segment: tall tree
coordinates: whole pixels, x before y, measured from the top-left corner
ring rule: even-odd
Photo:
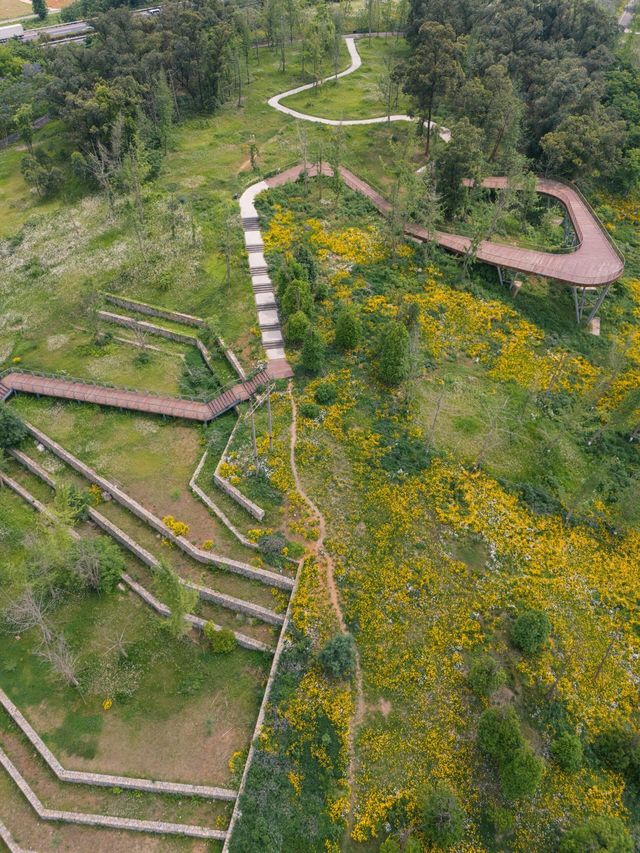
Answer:
[[[427,21],[421,26],[414,51],[404,66],[404,78],[403,91],[411,97],[415,110],[419,116],[421,129],[426,125],[426,139],[425,154],[429,157],[432,127],[432,119],[440,98],[444,97],[464,76],[460,60],[461,47],[451,26],[431,21]]]

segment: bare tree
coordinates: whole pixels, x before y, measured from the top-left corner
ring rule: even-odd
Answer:
[[[50,644],[43,644],[37,654],[49,663],[65,684],[78,688],[80,685],[77,674],[78,657],[71,650],[66,640],[61,633],[55,636]]]
[[[53,630],[45,617],[52,605],[52,600],[42,594],[34,592],[32,588],[27,588],[23,594],[9,605],[4,612],[5,621],[13,632],[22,633],[35,628],[39,630],[43,644],[47,645],[52,642],[54,635]]]

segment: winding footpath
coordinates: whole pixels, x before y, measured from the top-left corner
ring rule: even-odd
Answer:
[[[297,406],[290,381],[288,391],[292,409],[292,416],[290,450],[290,465],[296,489],[317,520],[318,524],[318,536],[310,551],[324,566],[326,583],[332,607],[342,633],[349,633],[340,602],[339,592],[335,578],[335,565],[331,556],[324,546],[326,535],[326,520],[323,514],[306,492],[298,472],[295,456],[297,441]],[[350,799],[347,831],[343,837],[346,844],[353,821],[356,765],[355,733],[363,721],[366,712],[360,656],[357,646],[354,642],[355,658],[355,685],[356,701],[355,710],[349,733],[349,764],[347,772],[350,794]]]
[[[345,36],[345,40],[351,61],[350,65],[343,71],[325,78],[315,83],[305,84],[276,95],[268,100],[268,105],[282,113],[297,119],[332,126],[356,126],[380,124],[392,121],[414,121],[416,117],[405,114],[395,114],[363,119],[352,119],[334,120],[301,112],[283,105],[281,101],[289,97],[314,88],[328,82],[336,80],[351,74],[359,69],[362,64],[362,59],[358,51],[355,41],[357,37],[377,37],[391,34],[387,33],[378,33]],[[448,129],[442,127],[439,132],[441,137],[447,142],[450,138],[450,133]],[[437,127],[432,122],[432,127]]]

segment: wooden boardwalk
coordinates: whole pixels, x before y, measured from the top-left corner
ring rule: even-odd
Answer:
[[[586,201],[576,188],[557,180],[537,178],[536,191],[560,201],[566,208],[579,242],[575,249],[559,254],[523,248],[491,241],[481,241],[476,254],[478,260],[502,268],[545,277],[557,282],[581,288],[593,288],[606,287],[618,279],[624,271],[624,259]],[[433,239],[441,246],[459,254],[467,254],[471,247],[471,239],[464,236],[437,231],[432,236],[425,228],[407,221],[404,226],[405,235],[423,241]],[[392,205],[371,186],[348,170],[340,167],[340,175],[348,187],[366,196],[383,215],[388,215]],[[266,180],[267,187],[272,188],[297,179],[303,173],[304,165],[298,165]],[[498,189],[506,187],[507,179],[503,177],[490,177],[483,182],[483,186]],[[321,168],[324,175],[333,176],[333,170],[326,162]],[[308,166],[308,175],[313,176],[319,172],[317,166]]]
[[[210,401],[204,402],[96,385],[59,377],[51,377],[25,372],[10,372],[0,379],[0,399],[6,399],[12,391],[77,401],[147,413],[207,422],[212,420],[240,403],[245,402],[271,379],[280,377],[280,364],[274,363],[272,371],[268,368],[260,371],[243,382],[239,382]]]

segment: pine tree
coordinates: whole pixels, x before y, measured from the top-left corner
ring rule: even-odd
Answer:
[[[324,365],[325,348],[321,336],[315,327],[309,326],[305,334],[301,356],[301,364],[305,372],[314,375],[321,373]]]
[[[46,19],[48,14],[48,10],[46,4],[46,0],[32,0],[32,5],[33,13],[37,15],[40,20]]]
[[[357,347],[360,339],[361,331],[361,324],[355,309],[352,305],[347,305],[340,310],[336,323],[335,342],[336,347],[343,351],[353,350]]]
[[[407,377],[409,369],[409,336],[406,328],[402,323],[395,321],[385,325],[379,339],[379,347],[378,376],[383,383],[390,386],[397,386]]]

